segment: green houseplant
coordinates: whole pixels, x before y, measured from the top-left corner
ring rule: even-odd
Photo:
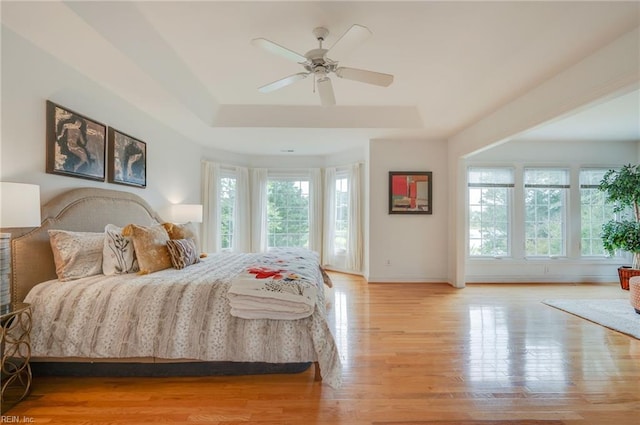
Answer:
[[[606,201],[614,204],[614,212],[620,212],[631,208],[633,214],[632,218],[618,221],[612,220],[603,225],[602,238],[604,248],[612,255],[619,249],[633,254],[633,262],[631,267],[620,267],[619,272],[623,289],[629,289],[628,278],[634,275],[640,275],[640,164],[636,165],[627,164],[618,170],[608,170],[599,184],[599,190],[605,193]]]

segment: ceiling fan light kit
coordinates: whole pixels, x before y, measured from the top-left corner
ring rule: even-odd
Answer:
[[[340,60],[372,35],[371,31],[365,26],[354,24],[328,49],[323,48],[322,44],[329,32],[325,27],[317,27],[312,31],[320,47],[310,50],[303,55],[264,38],[257,38],[250,41],[253,45],[266,51],[302,65],[306,72],[296,73],[257,88],[261,92],[266,93],[274,91],[306,78],[313,73],[317,86],[322,107],[335,105],[335,95],[329,74],[334,73],[337,77],[385,87],[389,86],[393,81],[393,75],[360,69],[337,66]]]

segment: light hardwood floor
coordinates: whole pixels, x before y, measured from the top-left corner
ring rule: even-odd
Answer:
[[[627,298],[629,293],[609,284],[476,284],[459,291],[446,284],[368,284],[358,277],[333,273],[334,287],[329,318],[343,361],[343,386],[338,390],[314,381],[313,367],[301,374],[230,377],[170,378],[35,378],[31,396],[6,414],[32,423],[71,424],[275,424],[437,424],[441,425],[532,424],[640,424],[640,341],[542,304],[544,298]]]

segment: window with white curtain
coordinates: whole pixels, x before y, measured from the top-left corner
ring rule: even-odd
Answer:
[[[219,183],[219,196],[218,203],[220,210],[220,241],[222,250],[231,250],[235,247],[233,245],[234,237],[234,230],[236,226],[235,219],[236,193],[236,186],[237,180],[234,173],[222,170]]]
[[[248,168],[222,165],[203,160],[203,196],[205,215],[203,226],[203,239],[209,251],[264,252],[270,248],[283,247],[304,247],[321,254],[321,261],[339,270],[362,272],[363,241],[360,176],[362,172],[361,163],[339,168],[282,169]]]
[[[325,169],[324,211],[323,242],[323,264],[332,269],[353,272],[361,272],[363,259],[363,230],[361,200],[361,175],[362,171],[361,164],[357,163],[348,166],[336,168],[330,167]]]
[[[335,200],[334,221],[335,225],[334,234],[334,254],[338,255],[346,253],[348,245],[349,225],[349,185],[348,172],[345,170],[341,171],[337,171],[335,181]]]
[[[309,247],[309,227],[310,184],[309,177],[269,177],[267,187],[268,198],[267,213],[267,248],[282,247]]]

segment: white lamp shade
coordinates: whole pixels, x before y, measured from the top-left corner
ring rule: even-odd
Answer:
[[[6,182],[0,182],[0,228],[10,228],[37,227],[41,225],[40,204],[40,189],[38,185]]]
[[[197,223],[202,222],[203,218],[203,206],[199,204],[172,204],[170,210],[171,220],[176,223],[183,223],[192,222]]]

